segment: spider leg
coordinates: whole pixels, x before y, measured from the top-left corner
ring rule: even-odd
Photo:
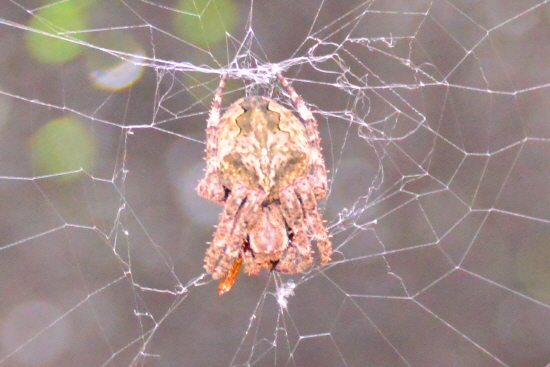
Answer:
[[[311,253],[311,244],[307,234],[304,215],[300,202],[292,185],[280,191],[280,197],[282,213],[284,218],[292,232],[292,240],[287,247],[283,256],[277,265],[277,270],[288,273],[295,273],[303,271],[309,267],[313,260]]]
[[[226,277],[231,270],[235,261],[239,256],[242,251],[242,246],[247,237],[249,222],[254,216],[254,212],[258,210],[267,195],[262,191],[251,191],[241,184],[236,182],[231,193],[228,198],[223,211],[220,216],[220,220],[212,243],[206,252],[205,263],[205,269],[216,279]]]
[[[205,177],[198,183],[197,190],[200,196],[216,202],[223,202],[225,198],[225,190],[220,182],[217,174],[219,167],[219,163],[217,155],[217,140],[216,131],[220,118],[221,103],[227,77],[226,73],[221,79],[215,94],[207,123],[206,134],[206,170]]]
[[[316,200],[326,196],[327,189],[328,185],[327,180],[327,172],[324,160],[321,153],[320,138],[318,132],[318,125],[316,120],[302,98],[281,74],[278,74],[278,78],[283,86],[287,91],[300,116],[305,124],[307,140],[312,149],[313,176],[310,183],[315,193]]]
[[[327,230],[323,224],[322,217],[318,211],[315,198],[312,192],[308,178],[301,178],[293,185],[298,195],[303,207],[308,226],[314,237],[321,256],[321,264],[324,264],[330,261],[330,257],[332,253],[332,246],[328,235]]]
[[[245,243],[245,249],[243,252],[244,271],[249,275],[258,275],[262,267],[258,264],[256,262],[252,252],[247,246],[249,246],[248,243]]]

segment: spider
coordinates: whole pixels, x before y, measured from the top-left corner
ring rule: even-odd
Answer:
[[[280,73],[278,79],[289,95],[303,123],[289,110],[273,100],[263,96],[250,96],[239,99],[220,117],[221,101],[227,75],[222,77],[216,92],[208,120],[206,134],[206,165],[205,175],[196,188],[200,196],[224,205],[213,240],[206,253],[204,268],[216,279],[222,279],[218,289],[220,295],[230,290],[242,264],[247,275],[257,275],[262,268],[288,274],[305,272],[313,262],[311,240],[315,240],[320,256],[321,266],[331,260],[332,246],[317,206],[317,200],[325,197],[327,190],[327,173],[321,151],[317,123],[302,99]]]

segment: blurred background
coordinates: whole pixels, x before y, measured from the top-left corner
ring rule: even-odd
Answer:
[[[550,135],[549,113],[550,5],[545,1],[304,0],[300,1],[201,0],[81,0],[47,1],[12,0],[0,2],[0,366],[546,366],[550,365]],[[219,297],[216,283],[203,270],[203,258],[222,207],[199,197],[193,189],[203,174],[206,118],[221,74],[230,74],[222,106],[248,94],[265,95],[293,108],[274,75],[283,72],[317,117],[330,179],[330,194],[320,203],[335,249],[331,264],[294,276],[263,273],[255,278],[240,274],[231,292]]]

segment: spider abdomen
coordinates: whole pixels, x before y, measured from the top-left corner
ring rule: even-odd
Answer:
[[[279,187],[292,184],[296,178],[302,177],[311,171],[311,161],[308,155],[304,153],[304,146],[308,146],[305,139],[295,139],[296,134],[303,136],[305,129],[302,123],[287,109],[269,98],[258,96],[250,96],[239,100],[232,105],[220,120],[219,130],[229,132],[223,142],[227,149],[219,149],[218,154],[220,161],[220,172],[223,178],[223,182],[231,189],[232,183],[238,181],[265,191],[270,194]],[[281,123],[293,117],[292,126],[287,123]]]

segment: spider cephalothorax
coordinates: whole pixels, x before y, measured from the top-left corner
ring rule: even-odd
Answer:
[[[207,251],[205,269],[216,279],[223,278],[219,288],[220,294],[230,290],[241,264],[249,275],[257,274],[262,267],[290,274],[302,272],[308,269],[313,262],[311,240],[315,241],[320,253],[321,264],[328,262],[332,253],[331,243],[317,207],[317,200],[326,196],[327,188],[327,178],[325,165],[321,152],[317,123],[302,99],[280,74],[278,79],[288,92],[303,122],[298,119],[291,111],[269,98],[261,96],[251,96],[239,99],[220,117],[221,99],[227,76],[222,77],[214,99],[208,120],[206,158],[207,166],[205,176],[196,188],[201,196],[224,205],[213,241]]]

